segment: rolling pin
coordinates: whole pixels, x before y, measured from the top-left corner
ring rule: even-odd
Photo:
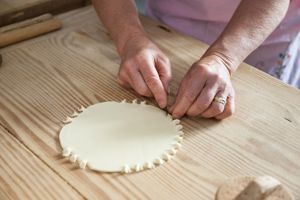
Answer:
[[[272,177],[268,176],[261,176],[257,177],[239,177],[229,180],[222,185],[218,190],[215,199],[218,200],[294,200],[293,196],[288,189],[284,186],[276,179]]]
[[[1,27],[0,28],[0,34],[3,33],[17,29],[21,28],[38,23],[54,18],[53,17],[50,13],[46,13],[48,14],[45,14],[38,16],[34,18],[29,19],[16,23]]]
[[[44,16],[41,21],[41,18],[35,19],[29,20],[25,23],[19,23],[13,26],[14,25],[8,25],[11,27],[6,28],[2,28],[2,30],[7,30],[2,33],[0,33],[0,48],[19,42],[28,39],[47,33],[61,28],[62,24],[60,20],[58,19],[49,19],[49,16]]]

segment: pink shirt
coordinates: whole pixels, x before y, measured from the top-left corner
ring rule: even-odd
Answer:
[[[163,22],[181,32],[185,33],[209,44],[211,44],[218,36],[222,31],[230,19],[241,0],[147,0],[146,10],[147,14],[154,18]],[[284,51],[300,30],[300,0],[292,0],[290,4],[288,12],[284,19],[274,32],[268,37],[261,47],[248,57],[246,61],[251,64],[267,72],[269,71],[269,68],[274,67],[278,54]]]
[[[222,31],[230,19],[241,0],[164,0],[148,0],[146,10],[149,15],[171,26],[180,31],[193,36],[207,43],[211,44]],[[297,34],[300,29],[300,0],[292,0],[287,14],[283,21],[267,40],[266,40],[264,44],[283,42],[290,42]]]

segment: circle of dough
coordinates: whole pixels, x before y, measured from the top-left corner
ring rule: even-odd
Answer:
[[[87,108],[69,123],[62,128],[59,139],[63,149],[69,148],[74,156],[75,154],[78,160],[86,160],[89,168],[100,171],[109,172],[120,172],[125,165],[131,168],[137,165],[144,166],[145,163],[153,163],[158,158],[162,158],[162,154],[173,148],[177,141],[175,139],[180,133],[178,126],[173,122],[172,118],[163,111],[151,105],[132,103],[105,102],[93,105]]]

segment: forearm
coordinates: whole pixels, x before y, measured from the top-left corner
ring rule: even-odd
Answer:
[[[289,0],[242,0],[236,11],[221,35],[219,37],[210,47],[205,54],[208,55],[218,55],[224,63],[231,73],[236,70],[239,64],[254,50],[269,36],[281,21],[285,15],[289,5]]]
[[[133,0],[92,0],[93,4],[98,15],[104,25],[110,33],[120,55],[126,42],[129,38],[145,34],[139,20],[137,11]]]

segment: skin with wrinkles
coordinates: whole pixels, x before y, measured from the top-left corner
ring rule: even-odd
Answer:
[[[241,62],[267,38],[282,20],[288,9],[290,0],[242,0],[223,32],[210,47],[203,56],[196,60],[181,82],[180,86],[178,90],[175,103],[171,107],[169,111],[176,118],[180,118],[186,114],[190,116],[201,116],[207,118],[223,119],[231,116],[235,109],[235,93],[231,81],[231,76],[236,70]],[[149,97],[153,96],[161,108],[167,107],[167,97],[168,85],[171,79],[171,69],[170,62],[166,56],[148,37],[142,27],[133,0],[112,0],[108,1],[104,0],[93,0],[94,7],[100,18],[110,33],[115,44],[122,61],[120,67],[117,80],[119,84],[126,88],[131,88],[141,95]],[[225,105],[213,101],[214,97],[220,97],[228,100]]]

